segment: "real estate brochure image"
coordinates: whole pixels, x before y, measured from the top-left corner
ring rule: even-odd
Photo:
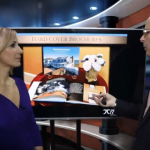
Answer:
[[[44,74],[55,75],[78,75],[79,57],[79,47],[43,47],[43,58],[44,70]]]

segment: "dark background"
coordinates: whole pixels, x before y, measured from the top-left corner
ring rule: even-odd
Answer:
[[[54,23],[60,23],[60,26],[64,26],[67,25],[81,21],[98,14],[99,13],[105,10],[110,7],[117,2],[119,1],[117,0],[24,0],[26,1],[18,0],[1,0],[0,3],[0,26],[7,27],[54,27]],[[90,10],[90,6],[91,7],[93,6],[97,7],[97,10]],[[79,19],[75,20],[71,17],[78,15]]]

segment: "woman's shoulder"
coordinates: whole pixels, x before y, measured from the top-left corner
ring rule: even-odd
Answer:
[[[13,77],[12,79],[14,80],[18,88],[21,93],[19,94],[23,94],[26,95],[25,98],[28,94],[28,91],[26,85],[23,80],[19,78]]]
[[[16,77],[11,77],[12,79],[18,82],[23,82],[21,83],[25,82],[21,79]]]
[[[17,83],[15,84],[25,86],[25,84],[23,80],[19,78],[14,77],[10,77]]]

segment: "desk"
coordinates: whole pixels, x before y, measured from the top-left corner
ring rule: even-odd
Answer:
[[[97,126],[90,125],[82,123],[81,124],[81,133],[92,136],[93,137],[105,142],[106,143],[108,143],[113,146],[119,149],[120,150],[131,150],[132,145],[134,140],[134,137],[127,135],[123,133],[121,133],[114,135],[108,135],[100,134],[99,131],[99,127]],[[76,122],[73,122],[69,120],[65,121],[67,120],[61,120],[57,119],[59,120],[55,120],[55,127],[62,129],[70,130],[72,131],[76,131]],[[49,127],[50,126],[49,121],[50,120],[47,120],[43,121],[36,121],[37,125],[45,126]]]

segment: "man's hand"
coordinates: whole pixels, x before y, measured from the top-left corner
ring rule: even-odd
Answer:
[[[89,99],[91,99],[95,101],[98,105],[105,107],[112,107],[116,106],[116,98],[113,96],[107,93],[102,93],[98,95],[97,94],[93,94],[91,98],[90,96]],[[102,101],[103,97],[106,101],[106,105],[102,104]]]

